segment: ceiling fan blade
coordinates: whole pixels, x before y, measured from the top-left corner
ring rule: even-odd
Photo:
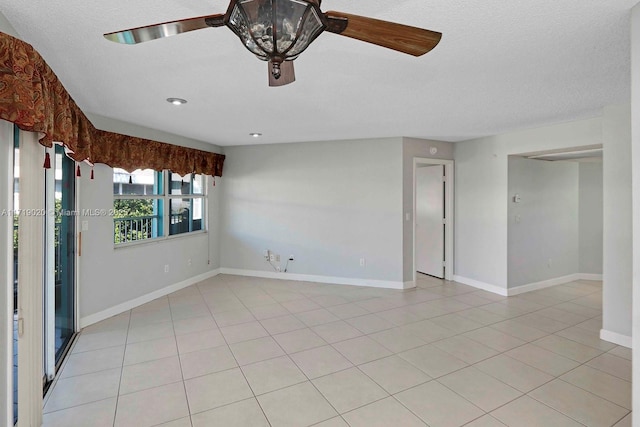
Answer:
[[[269,65],[268,69],[269,73],[269,86],[274,87],[282,86],[295,82],[295,77],[294,66],[293,61],[283,61],[280,65],[281,76],[277,79],[272,75],[273,65],[272,61],[269,61]]]
[[[216,27],[224,25],[224,14],[211,15],[186,19],[135,28],[104,34],[105,38],[114,42],[126,44],[135,44],[188,32],[209,27]]]
[[[327,31],[363,41],[415,56],[421,56],[436,47],[442,37],[441,33],[419,28],[351,14],[333,11],[327,11],[325,16],[329,22]]]

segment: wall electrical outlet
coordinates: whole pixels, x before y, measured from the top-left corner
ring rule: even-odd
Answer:
[[[275,255],[275,260],[276,262],[280,262],[280,255],[278,254]]]
[[[188,266],[192,266],[192,259],[188,259]]]
[[[266,260],[270,259],[269,258],[269,250],[267,249],[266,251],[265,249],[263,255]]]
[[[167,265],[164,265],[164,272],[167,273],[169,272],[169,264],[165,264]]]
[[[269,257],[269,261],[274,262],[275,260],[275,254],[271,254],[270,252]]]
[[[359,262],[361,267],[365,267],[366,265],[366,259],[364,258],[360,258],[360,262]]]

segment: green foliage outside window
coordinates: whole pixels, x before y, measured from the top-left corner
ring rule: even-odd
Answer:
[[[145,240],[151,238],[154,222],[157,222],[157,217],[154,213],[154,199],[114,199],[114,219],[127,219],[129,220],[116,221],[114,229],[114,242],[117,243],[129,242],[139,240]]]

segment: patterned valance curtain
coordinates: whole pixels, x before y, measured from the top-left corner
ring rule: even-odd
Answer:
[[[71,151],[70,156],[77,161],[87,161],[91,163],[101,163],[131,171],[138,169],[168,169],[181,175],[195,173],[222,177],[224,155],[119,134],[96,129],[78,107],[50,68],[32,46],[0,31],[0,119],[12,122],[23,130],[40,133],[40,144],[50,148],[54,142],[61,143]]]

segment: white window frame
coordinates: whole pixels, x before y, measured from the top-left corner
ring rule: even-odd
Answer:
[[[151,243],[200,234],[207,233],[208,229],[207,211],[208,199],[208,179],[207,175],[202,175],[202,194],[171,194],[171,178],[172,172],[169,170],[164,170],[160,173],[162,184],[160,194],[132,195],[123,195],[113,194],[114,205],[116,200],[135,200],[139,199],[146,200],[152,199],[162,201],[162,211],[159,216],[162,224],[161,230],[156,237],[149,238],[118,243],[115,242],[115,217],[114,220],[114,247],[119,248]],[[171,234],[171,201],[187,199],[191,200],[191,207],[194,199],[202,199],[202,216],[201,229],[197,230],[174,234]],[[193,222],[192,215],[189,220],[189,226],[191,229]],[[193,189],[193,179],[191,187]]]

